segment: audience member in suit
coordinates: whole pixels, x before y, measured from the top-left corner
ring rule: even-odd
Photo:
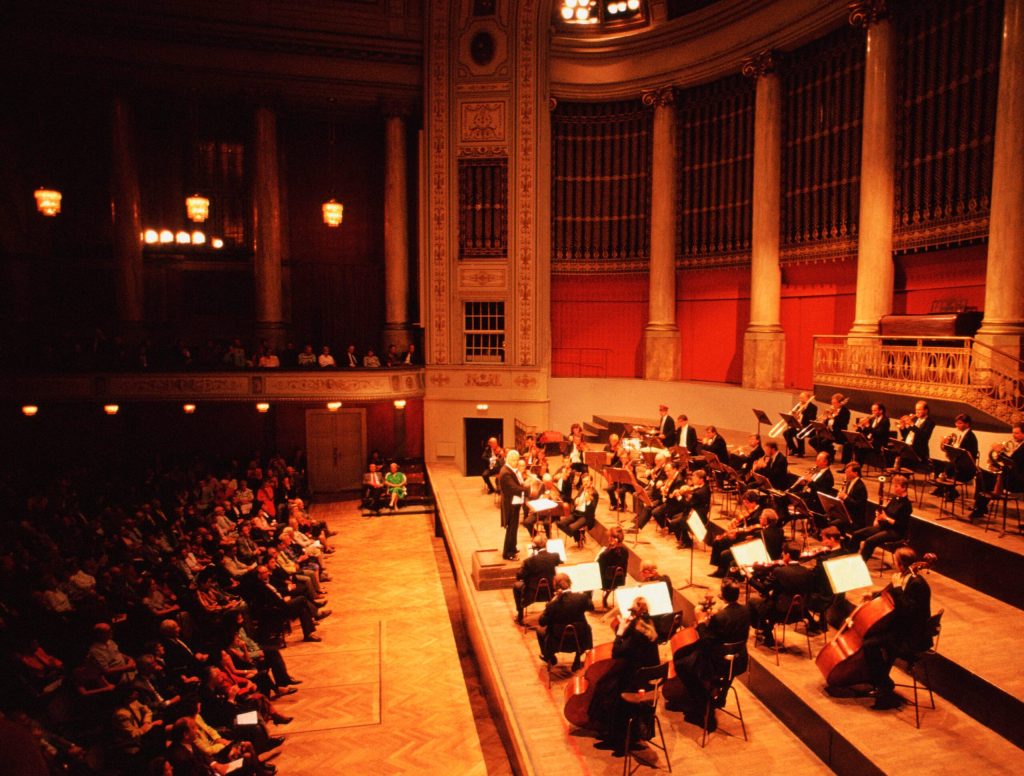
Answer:
[[[658,436],[664,446],[667,448],[674,446],[677,442],[677,437],[675,423],[672,417],[668,412],[668,406],[662,403],[659,407],[660,418]]]
[[[328,616],[329,612],[318,614],[316,605],[304,596],[299,595],[286,598],[272,583],[270,570],[265,566],[258,566],[257,571],[258,580],[249,587],[249,603],[254,613],[262,619],[277,619],[284,621],[299,619],[305,641],[322,641],[316,633],[316,620]]]
[[[206,670],[204,663],[209,658],[208,654],[194,651],[191,646],[184,641],[179,623],[172,619],[165,619],[159,624],[160,642],[164,650],[164,662],[167,675],[173,680],[179,679],[185,682],[193,683],[205,675]]]
[[[936,424],[930,417],[930,411],[928,403],[922,400],[915,403],[914,418],[911,424],[900,429],[900,434],[904,442],[912,448],[916,456],[920,459],[922,468],[926,468],[930,460],[930,440]]]
[[[1001,443],[995,444],[989,454],[993,469],[997,467],[1002,470],[1002,488],[1004,492],[1018,493],[1024,490],[1024,427],[1020,424],[1015,424],[1012,428],[1012,439],[1013,449],[1011,453],[1006,452],[1008,445]],[[994,491],[997,475],[992,471],[979,468],[975,502],[970,518],[974,520],[983,518],[987,513],[990,496],[985,494]]]
[[[548,584],[548,595],[553,592],[553,581],[557,565],[562,561],[558,554],[546,550],[546,538],[538,534],[532,539],[532,554],[524,561],[522,566],[516,575],[516,581],[513,586],[513,595],[516,606],[518,624],[523,625],[523,614],[525,606],[537,600],[548,600],[548,598],[537,598],[537,590],[542,580],[546,580]]]
[[[591,627],[586,618],[586,612],[594,610],[592,596],[588,593],[571,591],[571,581],[567,574],[559,573],[554,576],[554,597],[546,606],[539,620],[538,641],[541,652],[541,659],[554,666],[557,662],[556,654],[561,646],[572,649],[575,653],[572,671],[580,669],[582,653],[593,647],[593,636]],[[569,639],[563,646],[562,636],[569,624],[574,627],[579,649],[575,640]]]
[[[912,510],[912,504],[907,495],[908,481],[906,477],[897,474],[892,483],[892,496],[883,508],[877,510],[875,519],[871,525],[856,531],[852,534],[850,547],[855,550],[860,546],[860,552],[865,561],[871,558],[876,547],[888,542],[900,541],[907,538]]]
[[[696,429],[688,423],[688,417],[684,414],[677,417],[676,432],[677,444],[687,450],[690,455],[696,455],[700,452],[701,446]]]
[[[747,668],[746,642],[751,622],[748,608],[738,603],[740,590],[738,586],[730,582],[723,582],[721,596],[726,606],[714,614],[709,612],[702,615],[697,627],[700,638],[695,648],[688,651],[682,650],[673,656],[676,672],[687,690],[686,719],[703,725],[705,709],[709,700],[725,689],[718,681],[729,674],[729,663],[726,659],[725,644],[742,643],[732,669],[734,676],[742,674]],[[712,706],[708,723],[709,732],[717,728],[715,710]]]
[[[502,555],[505,560],[514,560],[518,557],[517,538],[519,527],[519,508],[528,493],[529,489],[517,469],[520,456],[517,450],[509,450],[506,454],[505,461],[498,474],[498,482],[501,499],[501,507],[502,523],[505,527],[505,536]]]
[[[629,558],[629,552],[623,543],[624,539],[624,532],[622,528],[616,525],[608,529],[608,543],[597,556],[597,560],[601,574],[603,595],[602,604],[606,609],[609,596],[615,586],[622,585],[627,582],[627,570]]]
[[[837,525],[841,530],[850,531],[866,527],[867,519],[866,513],[868,498],[867,488],[860,476],[862,467],[856,462],[849,462],[844,471],[845,481],[838,493],[838,497],[843,503],[852,521],[852,526]]]
[[[798,397],[800,407],[794,416],[801,429],[817,418],[817,407],[812,400],[811,396],[806,392],[801,392]],[[805,439],[797,437],[799,431],[788,427],[783,434],[787,444],[787,454],[802,458],[805,453]]]

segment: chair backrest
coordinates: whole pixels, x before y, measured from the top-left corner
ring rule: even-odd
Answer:
[[[723,677],[730,684],[735,677],[735,668],[736,660],[746,649],[746,639],[740,641],[730,642],[723,644],[724,659],[728,662],[729,668],[727,676]]]
[[[559,640],[558,646],[555,652],[564,652],[569,651],[580,652],[580,643],[575,624],[570,623],[564,627]],[[569,644],[575,648],[569,650],[566,649],[567,639],[570,635],[572,640]]]
[[[636,675],[638,684],[651,694],[651,700],[652,708],[656,708],[660,699],[661,688],[667,678],[669,669],[669,662],[666,661],[655,666],[646,667],[638,670]]]
[[[537,582],[534,592],[532,603],[551,600],[552,595],[552,580],[546,577],[541,577]]]

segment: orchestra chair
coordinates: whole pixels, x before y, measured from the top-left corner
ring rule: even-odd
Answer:
[[[950,499],[941,496],[939,505],[938,520],[956,518],[957,514],[957,506],[959,502],[961,514],[967,514],[967,491],[970,483],[960,481],[939,473],[930,483],[934,485],[953,489],[955,495]]]
[[[739,696],[733,684],[738,675],[735,671],[736,661],[745,649],[747,641],[730,642],[723,645],[725,659],[728,666],[726,672],[717,678],[714,688],[709,696],[705,711],[701,747],[705,748],[709,735],[708,727],[713,706],[718,708],[720,712],[740,721],[745,742],[748,739]],[[736,713],[727,709],[728,694],[731,689],[736,703]]]
[[[538,580],[537,585],[533,594],[530,598],[530,600],[524,601],[523,611],[524,615],[524,622],[526,613],[530,606],[537,603],[545,603],[551,600],[552,594],[552,584],[550,580],[546,578],[542,578]],[[527,626],[522,626],[526,630]]]
[[[557,654],[563,652],[572,652],[576,655],[582,655],[579,638],[574,624],[569,623],[563,630],[559,639],[558,647],[553,652],[557,659]],[[552,674],[552,669],[556,667],[545,660],[548,690],[551,688]],[[567,647],[576,647],[573,649],[567,649]],[[571,635],[571,641],[568,639]]]
[[[1009,503],[1013,502],[1016,515],[1018,533],[1022,533],[1021,508],[1021,502],[1024,498],[1024,493],[1003,490],[999,492],[990,492],[982,494],[988,497],[990,504],[989,510],[985,522],[985,532],[987,532],[992,524],[998,520],[1000,509],[1002,512],[1002,527],[999,537],[1005,536]]]
[[[912,688],[914,698],[911,702],[915,709],[915,726],[920,730],[920,718],[919,685],[916,668],[919,662],[923,669],[924,675],[924,687],[928,690],[929,698],[929,708],[936,709],[934,697],[928,672],[928,658],[937,654],[939,639],[941,632],[941,620],[944,613],[944,609],[932,615],[929,619],[929,628],[932,638],[932,645],[929,649],[916,653],[904,654],[897,656],[907,664],[907,668],[912,680],[912,684],[905,684],[895,683],[896,687]]]
[[[894,567],[894,552],[901,547],[909,546],[909,539],[900,539],[879,545],[880,553],[880,560],[878,568],[878,575],[881,577],[885,569]],[[891,563],[887,564],[885,558],[887,553],[889,554]]]
[[[807,622],[811,614],[806,607],[803,595],[794,594],[783,618],[772,623],[772,633],[775,643],[774,649],[777,667],[780,663],[780,652],[785,649],[786,634],[789,625],[795,626],[801,622],[805,623],[805,638],[807,643],[808,659],[812,659],[813,655],[810,638],[810,634],[807,630]],[[777,624],[782,626],[781,639],[775,635]],[[760,639],[761,632],[757,629],[754,642],[756,646]]]
[[[645,688],[635,692],[623,692],[620,697],[628,706],[628,720],[625,741],[625,757],[622,776],[630,776],[638,770],[642,764],[634,755],[631,748],[634,738],[634,722],[639,728],[639,721],[643,716],[650,715],[652,727],[649,745],[664,752],[668,773],[672,771],[671,762],[663,732],[662,724],[657,712],[661,694],[662,686],[668,676],[669,662],[667,661],[658,665],[641,669],[637,673],[638,682]],[[660,743],[655,739],[654,734],[660,739]]]

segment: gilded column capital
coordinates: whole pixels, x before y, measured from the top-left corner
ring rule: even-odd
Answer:
[[[853,0],[849,5],[849,21],[851,25],[867,29],[882,20],[888,18],[890,10],[888,0]]]
[[[651,107],[664,107],[674,104],[675,98],[675,88],[670,85],[647,91],[642,94],[642,101],[644,105]]]
[[[766,48],[744,59],[741,66],[741,73],[745,76],[756,80],[756,79],[775,72],[779,65],[781,56],[779,52],[772,49]]]

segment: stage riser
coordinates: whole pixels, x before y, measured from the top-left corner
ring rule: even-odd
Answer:
[[[880,769],[863,753],[821,717],[785,684],[762,666],[756,653],[751,651],[749,665],[748,687],[772,712],[781,721],[832,770],[841,776],[884,776],[885,772]]]

